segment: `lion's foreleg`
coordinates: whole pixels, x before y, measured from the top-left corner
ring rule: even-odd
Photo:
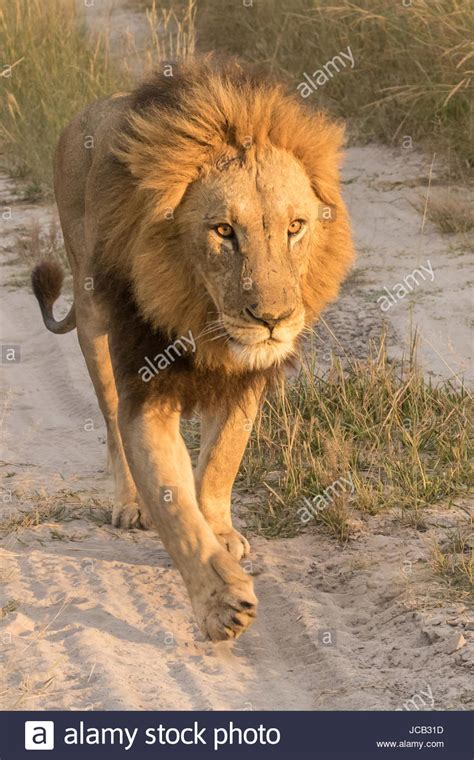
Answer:
[[[238,559],[250,552],[248,541],[233,528],[231,514],[231,497],[232,489],[251,431],[258,408],[263,384],[257,389],[249,390],[236,406],[218,411],[203,412],[201,424],[201,446],[199,458],[195,473],[196,490],[201,511],[221,543]]]
[[[185,581],[198,622],[203,632],[214,640],[236,637],[248,627],[255,615],[256,603],[251,579],[222,547],[199,509],[190,459],[179,430],[179,414],[160,406],[144,406],[138,411],[130,409],[125,402],[119,405],[119,423],[126,454],[139,494],[146,504],[155,522],[163,542]]]

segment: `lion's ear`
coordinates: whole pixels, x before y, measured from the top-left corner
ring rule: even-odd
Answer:
[[[340,200],[340,189],[339,172],[337,171],[333,174],[327,171],[322,172],[318,172],[316,176],[311,177],[311,184],[314,192],[318,200],[329,206],[337,205]]]
[[[305,168],[315,193],[319,199],[328,204],[336,204],[339,199],[339,168],[342,158],[342,148],[345,142],[345,131],[343,126],[332,121],[322,112],[314,112],[304,109],[292,100],[284,100],[276,108],[275,122],[272,127],[272,138],[276,144],[292,152]]]
[[[337,204],[340,199],[340,175],[339,171],[343,156],[342,149],[345,142],[345,127],[330,122],[324,115],[316,114],[313,118],[313,142],[312,149],[305,156],[305,162],[315,194],[326,204]]]

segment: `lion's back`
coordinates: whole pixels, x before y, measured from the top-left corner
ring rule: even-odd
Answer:
[[[86,197],[90,190],[90,184],[94,182],[94,176],[104,159],[108,155],[111,137],[123,123],[125,115],[130,107],[130,94],[122,93],[93,102],[74,117],[61,133],[54,157],[54,190],[64,234],[68,236],[68,228],[79,220],[84,220],[86,208]],[[75,230],[71,230],[71,234],[75,234]]]

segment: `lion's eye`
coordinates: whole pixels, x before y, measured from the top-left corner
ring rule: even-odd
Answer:
[[[302,220],[294,220],[289,224],[288,229],[288,235],[291,236],[298,234],[302,229],[304,224]]]
[[[218,225],[214,227],[215,232],[222,238],[234,238],[235,234],[233,227],[227,223],[223,223]]]

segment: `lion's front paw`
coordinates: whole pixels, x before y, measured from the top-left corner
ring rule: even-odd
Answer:
[[[219,552],[210,559],[210,566],[211,574],[209,582],[192,595],[193,606],[202,632],[213,641],[218,641],[237,638],[251,625],[256,616],[257,599],[254,593],[252,580],[226,552]]]
[[[112,525],[116,527],[125,529],[140,528],[144,530],[149,530],[152,526],[152,521],[150,516],[148,513],[142,506],[135,503],[129,504],[114,504],[112,516]]]
[[[238,560],[248,556],[250,552],[250,545],[247,539],[232,527],[230,531],[216,533],[216,536],[222,545],[231,555],[233,557]]]

